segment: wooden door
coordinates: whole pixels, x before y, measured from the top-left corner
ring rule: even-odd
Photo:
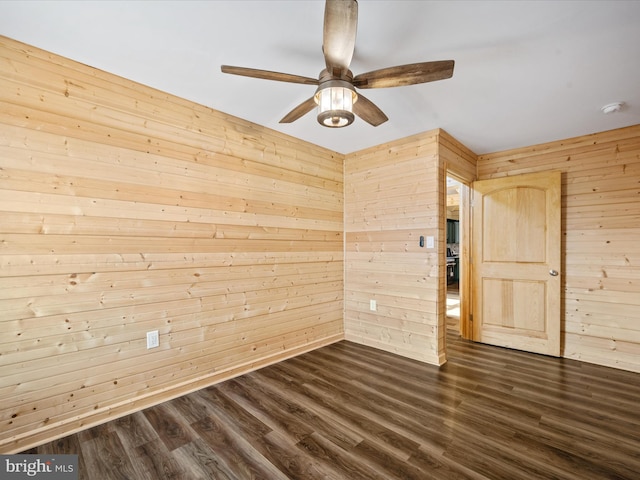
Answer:
[[[473,341],[555,356],[560,356],[560,297],[561,181],[560,172],[543,172],[474,182],[472,196],[472,323]]]

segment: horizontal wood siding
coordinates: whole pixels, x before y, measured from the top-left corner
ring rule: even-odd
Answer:
[[[343,156],[58,56],[0,36],[0,452],[17,451],[311,349],[343,339]],[[159,330],[160,347],[146,350],[146,331]]]
[[[478,177],[483,179],[548,170],[562,171],[562,220],[563,238],[562,253],[563,317],[563,356],[592,363],[640,372],[640,125],[631,127],[513,150],[479,156]]]
[[[433,236],[437,243],[442,235],[438,210],[438,130],[346,155],[345,162],[345,332],[346,339],[430,363],[441,363],[438,330],[438,314],[442,310],[438,297],[439,280],[443,275],[436,249],[420,248],[419,236]],[[376,300],[378,310],[370,311],[370,300]]]

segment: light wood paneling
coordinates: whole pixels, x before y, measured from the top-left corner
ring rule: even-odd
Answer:
[[[345,335],[350,340],[431,363],[441,363],[438,357],[438,304],[436,300],[439,272],[436,250],[419,247],[419,236],[432,236],[437,239],[440,234],[437,203],[432,202],[438,191],[438,160],[437,153],[438,131],[434,131],[347,155],[345,161]],[[370,300],[377,301],[377,311],[370,311]]]
[[[442,364],[446,360],[445,327],[445,266],[446,237],[444,219],[446,208],[446,170],[451,169],[462,179],[470,181],[475,178],[475,155],[442,130],[434,130],[348,155],[345,160],[345,332],[347,339],[434,364]],[[420,236],[434,236],[434,248],[419,247]],[[376,300],[378,310],[370,311],[370,300]]]
[[[562,310],[563,356],[598,364],[640,372],[640,272],[640,125],[519,149],[482,155],[478,159],[478,176],[483,179],[550,170],[562,171],[562,221],[563,249],[562,268],[563,306]]]
[[[0,452],[12,452],[111,419],[213,383],[343,338],[343,156],[58,56],[0,37],[0,440]],[[147,351],[145,333],[158,329],[161,347]]]

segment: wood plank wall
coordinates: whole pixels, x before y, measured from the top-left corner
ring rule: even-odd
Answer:
[[[563,338],[562,355],[569,358],[633,371],[640,372],[640,125],[518,149],[478,156],[478,178],[483,179],[548,170],[562,171],[562,228],[563,233],[562,256],[563,313],[562,324]]]
[[[442,130],[434,130],[350,154],[345,159],[345,337],[349,340],[434,364],[443,364],[445,359],[445,265],[446,237],[444,220],[446,207],[446,169],[451,168],[464,179],[473,180],[475,173],[475,155]],[[420,235],[434,237],[436,248],[419,247]],[[377,311],[370,311],[370,300],[376,300]]]
[[[0,453],[14,452],[343,338],[343,156],[55,55],[0,36]],[[159,330],[160,347],[146,350],[145,332]]]

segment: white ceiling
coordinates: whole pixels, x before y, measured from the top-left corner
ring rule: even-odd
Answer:
[[[279,120],[295,106],[313,95],[315,87],[221,74],[221,63],[316,77],[324,66],[321,50],[324,0],[254,1],[5,1],[0,1],[0,34],[343,153],[347,153],[435,128],[443,128],[476,153],[486,153],[602,131],[640,123],[640,1],[522,1],[437,1],[359,0],[358,34],[351,69],[354,74],[401,64],[452,59],[456,61],[453,78],[428,84],[366,91],[365,95],[387,114],[389,121],[376,128],[358,119],[349,127],[334,130],[318,125],[313,111],[292,124],[278,124]],[[619,113],[604,115],[600,107],[621,100],[627,105]]]

